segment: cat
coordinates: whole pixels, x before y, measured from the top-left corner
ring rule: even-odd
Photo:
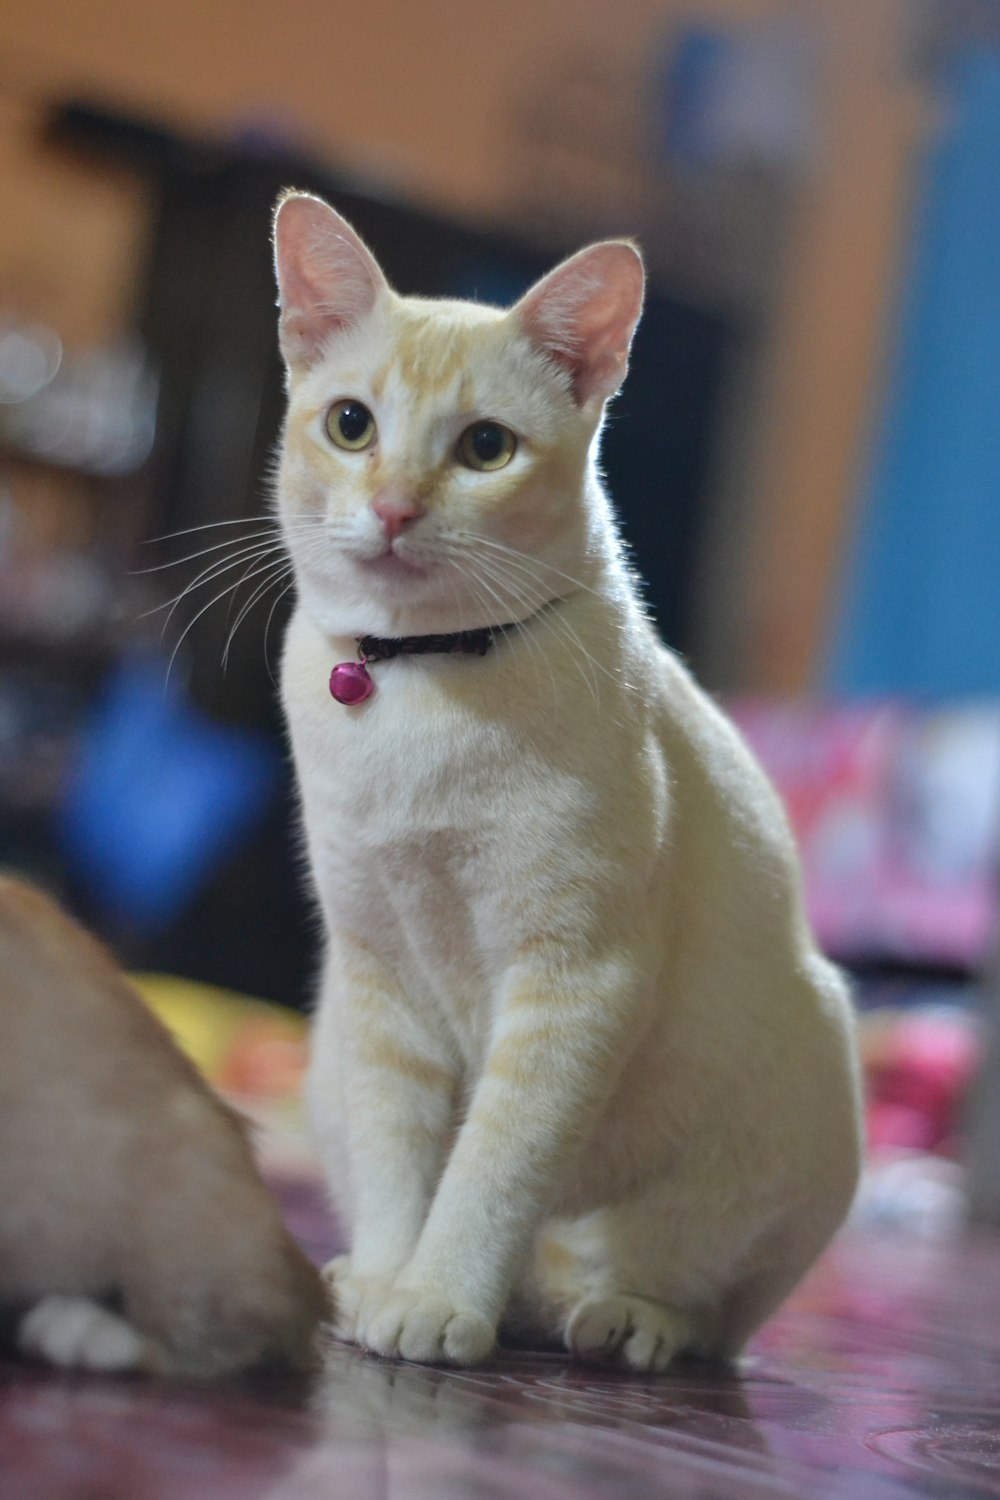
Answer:
[[[5,1333],[21,1352],[59,1366],[192,1377],[219,1376],[267,1362],[306,1369],[314,1363],[313,1338],[328,1309],[319,1274],[292,1240],[256,1169],[243,1123],[216,1097],[98,943],[46,896],[13,876],[0,875],[0,1291]]]
[[[276,466],[276,505],[298,592],[283,651],[281,690],[301,795],[302,825],[327,939],[307,1087],[317,1138],[351,1248],[328,1266],[339,1334],[382,1356],[463,1365],[484,1361],[502,1335],[639,1371],[662,1371],[679,1352],[731,1359],[803,1276],[847,1214],[860,1166],[859,1095],[852,1010],[842,976],[817,952],[804,915],[795,850],[779,800],[734,729],[657,637],[640,602],[597,471],[597,444],[606,403],[621,385],[645,290],[642,259],[630,241],[598,242],[557,266],[511,308],[398,296],[356,232],[322,199],[291,191],[277,205],[273,240],[289,401]]]

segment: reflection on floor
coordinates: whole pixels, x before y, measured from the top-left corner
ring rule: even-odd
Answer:
[[[0,1495],[5,1500],[350,1500],[643,1500],[729,1500],[733,1497],[876,1500],[915,1495],[950,1500],[1000,1493],[1000,1238],[921,1246],[848,1232],[755,1344],[752,1356],[737,1376],[691,1365],[665,1377],[638,1379],[573,1366],[560,1357],[505,1354],[486,1370],[453,1372],[378,1362],[345,1345],[329,1345],[324,1378],[315,1390],[261,1378],[215,1388],[176,1387],[148,1381],[53,1375],[29,1366],[0,1366]],[[327,1248],[323,1224],[306,1198],[288,1196],[289,1221],[319,1255]]]

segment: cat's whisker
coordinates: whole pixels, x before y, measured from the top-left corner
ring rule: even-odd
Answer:
[[[255,544],[239,551],[228,559],[217,559],[204,569],[173,598],[155,606],[145,612],[142,618],[167,610],[161,631],[161,638],[165,633],[176,610],[186,597],[199,588],[216,581],[233,569],[244,565],[248,566],[271,555],[284,554],[284,550],[279,544],[269,542]],[[231,586],[237,587],[242,577]]]
[[[271,626],[277,607],[285,597],[295,586],[294,570],[289,581],[277,594],[272,602],[265,626],[263,638],[263,648],[265,664],[272,687],[278,687],[269,660],[269,635]]]
[[[465,618],[462,599],[454,569],[447,569],[444,575],[451,588],[455,603],[457,623],[460,632],[465,629]]]
[[[571,647],[577,669],[595,702],[599,703],[599,685],[595,674],[599,668],[614,681],[618,681],[586,648],[575,629],[569,624],[557,608],[543,613],[539,621],[540,628],[546,628],[555,633],[561,633]],[[527,583],[539,581],[522,577],[520,598],[527,607],[540,612],[544,604],[549,602],[548,592],[539,587],[533,592],[528,592]],[[498,558],[492,558],[489,565],[492,569],[491,576],[513,595],[515,591],[515,583],[509,574],[509,562],[503,566]],[[487,569],[486,559],[479,558],[479,564],[482,569]],[[584,661],[589,669],[589,674],[583,668]]]
[[[276,523],[254,532],[213,544],[182,556],[145,568],[130,570],[129,576],[141,576],[162,571],[196,561],[211,554],[250,544],[257,540],[268,539],[280,544],[284,536]],[[301,533],[316,529],[311,525],[301,525]]]
[[[554,699],[557,693],[551,660],[537,636],[545,629],[552,629],[553,623],[551,617],[552,611],[545,611],[545,605],[550,602],[546,594],[540,593],[534,596],[520,588],[510,578],[494,570],[488,574],[497,582],[531,614],[535,616],[534,627],[530,634],[533,647],[538,651],[546,662],[552,684]],[[487,572],[487,565],[484,559],[478,559],[481,571]],[[580,671],[578,663],[574,663]]]
[[[199,609],[186,624],[175,645],[168,662],[165,681],[169,682],[171,671],[178,652],[185,638],[197,622],[212,607],[241,586],[243,582],[275,567],[275,562],[263,562],[261,566],[249,572],[245,570],[237,580],[228,584],[204,604]]]
[[[504,618],[509,612],[509,606],[500,593],[489,584],[479,569],[475,572],[468,568],[460,569],[470,588],[487,614],[492,613],[487,607],[491,599],[498,606],[500,615]],[[522,621],[513,621],[514,628],[530,652],[534,653],[545,665],[549,677],[554,703],[557,696],[556,686],[552,666],[533,634]],[[518,600],[515,595],[515,603],[519,603],[531,611],[531,605],[523,599]],[[466,558],[469,562],[474,563],[481,560]],[[503,623],[502,618],[496,622]]]
[[[574,665],[597,706],[600,701],[597,678],[594,674],[594,659],[577,634],[559,615],[559,609],[543,609],[549,601],[546,590],[533,595],[523,589],[517,595],[516,586],[510,576],[495,569],[491,575],[511,594],[520,598],[524,606],[537,614],[537,631],[561,631],[570,646]],[[591,668],[589,675],[583,667],[581,656]],[[480,558],[480,567],[486,570],[487,562]],[[543,646],[539,647],[545,655]]]
[[[142,545],[153,545],[170,541],[180,537],[186,536],[212,529],[253,524],[261,525],[268,524],[279,525],[277,518],[271,523],[266,515],[256,515],[202,523],[192,527],[182,528],[160,535],[144,539]]]
[[[282,532],[276,530],[272,533],[261,534],[267,539],[253,542],[244,537],[235,539],[230,543],[222,544],[228,548],[235,548],[227,556],[216,558],[196,575],[176,596],[157,605],[145,612],[140,619],[166,608],[169,612],[164,623],[164,632],[176,607],[186,596],[205,584],[216,580],[232,567],[238,566],[242,562],[252,563],[265,557],[270,553],[287,555],[286,538]],[[311,523],[296,523],[301,526],[301,532],[296,531],[296,535],[306,534],[307,541],[314,545],[305,549],[307,553],[316,551],[326,542],[318,527]]]
[[[291,571],[291,563],[285,559],[278,563],[271,563],[262,570],[267,576],[253,591],[249,599],[241,608],[229,631],[222,654],[221,663],[224,672],[227,666],[231,647],[241,625],[255,606],[272,588],[276,587],[288,577]]]
[[[619,687],[620,682],[617,674],[611,671],[588,651],[578,634],[561,612],[555,611],[548,616],[547,622],[553,630],[559,629],[574,646],[590,665],[592,672],[601,672]],[[510,559],[505,562],[506,567],[518,567],[517,563]],[[525,568],[521,570],[529,581],[535,581]],[[539,591],[544,597],[548,591]],[[597,686],[595,678],[594,685],[595,694]]]
[[[476,556],[472,549],[449,547],[448,554],[477,594],[480,605],[488,616],[494,612],[484,606],[490,602],[484,599],[483,590],[486,586],[486,578],[481,576],[488,571],[482,558]],[[529,615],[535,613],[543,601],[531,599],[521,591],[512,588],[507,580],[507,593],[511,599],[505,599],[494,589],[490,589],[490,596],[497,606],[501,620],[496,623],[504,622],[511,612],[511,603],[526,610]],[[532,652],[544,657],[544,653],[532,633],[527,631],[522,622],[516,622],[516,628]],[[546,669],[552,679],[552,664],[546,659]],[[461,566],[460,559],[476,570]],[[553,679],[552,688],[555,697],[555,684]],[[477,580],[480,587],[475,589]]]
[[[549,562],[544,562],[521,550],[471,531],[454,533],[457,537],[477,547],[487,548],[502,554],[512,563],[518,563],[528,571],[533,572],[540,569],[544,573],[569,583],[576,589],[584,591],[599,599],[603,599],[601,592],[577,577],[568,573]]]

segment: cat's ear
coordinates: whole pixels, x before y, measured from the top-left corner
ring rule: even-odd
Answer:
[[[629,346],[642,310],[645,277],[639,251],[628,241],[605,241],[590,246],[560,264],[533,287],[516,306],[515,312],[532,341],[571,375],[575,398],[580,406],[606,399],[619,389],[627,372]]]
[[[373,256],[347,222],[321,199],[302,193],[288,193],[278,202],[274,222],[274,256],[280,308],[279,341],[284,358],[290,367],[308,366],[320,356],[329,337],[359,321],[387,288],[387,281]]]

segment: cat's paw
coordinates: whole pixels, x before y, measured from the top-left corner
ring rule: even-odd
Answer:
[[[374,1307],[380,1306],[392,1289],[394,1278],[389,1276],[364,1276],[354,1273],[352,1256],[345,1254],[334,1258],[323,1268],[322,1279],[330,1295],[333,1311],[333,1329],[337,1336],[349,1342],[361,1342],[358,1331]]]
[[[627,1368],[637,1372],[663,1372],[688,1338],[688,1320],[679,1312],[653,1300],[625,1294],[604,1294],[584,1298],[571,1313],[566,1330],[566,1345],[570,1352],[581,1360]]]
[[[496,1334],[494,1325],[471,1309],[457,1307],[445,1297],[434,1291],[396,1285],[375,1309],[365,1312],[356,1329],[356,1340],[368,1349],[385,1357],[397,1357],[418,1363],[470,1366],[483,1362],[494,1349]]]
[[[107,1372],[123,1372],[147,1367],[151,1362],[151,1348],[148,1342],[128,1323],[104,1307],[84,1297],[52,1295],[42,1299],[24,1315],[17,1330],[17,1345],[21,1352],[32,1357],[43,1359],[56,1366]]]

